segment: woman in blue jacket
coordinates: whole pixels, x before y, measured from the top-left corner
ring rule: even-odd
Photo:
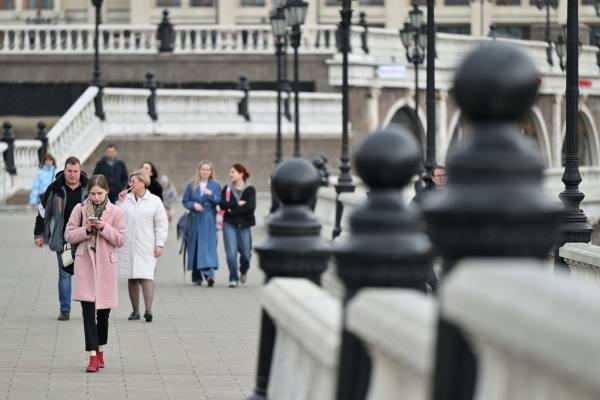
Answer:
[[[191,212],[191,226],[188,239],[187,269],[192,271],[192,281],[200,286],[204,276],[210,288],[214,285],[215,271],[218,267],[217,242],[216,219],[216,207],[219,203],[221,198],[220,186],[214,179],[214,171],[213,164],[209,161],[200,161],[196,176],[187,186],[183,198],[183,206]]]
[[[49,154],[46,154],[43,159],[43,163],[41,169],[37,173],[34,179],[32,188],[29,199],[29,204],[32,208],[38,205],[42,196],[49,185],[54,179],[57,171],[56,166],[56,162],[53,156]]]

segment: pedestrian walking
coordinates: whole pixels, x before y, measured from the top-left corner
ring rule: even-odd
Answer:
[[[57,171],[56,162],[53,156],[49,154],[46,154],[43,159],[42,166],[35,176],[29,198],[29,205],[32,207],[36,207],[40,202],[47,188],[54,179]]]
[[[169,224],[171,223],[174,217],[175,213],[175,205],[177,202],[178,193],[175,187],[167,175],[160,175],[159,182],[163,189],[163,202],[165,209],[167,213]]]
[[[200,161],[196,175],[186,188],[183,198],[183,206],[189,210],[191,222],[187,241],[187,268],[192,271],[192,282],[201,285],[204,277],[211,288],[215,282],[215,271],[218,267],[216,220],[216,206],[220,203],[221,193],[221,188],[214,178],[214,167],[210,161]]]
[[[156,166],[150,161],[146,161],[142,163],[141,168],[147,173],[150,178],[150,184],[148,188],[149,191],[161,199],[161,202],[163,199],[163,189],[161,185],[158,180],[159,176]]]
[[[167,216],[162,201],[148,190],[150,179],[144,170],[137,170],[130,175],[130,192],[122,191],[119,195],[119,206],[123,208],[127,227],[126,242],[119,252],[119,272],[121,276],[128,279],[128,290],[133,310],[128,319],[133,320],[140,320],[139,305],[140,286],[141,286],[145,305],[144,317],[147,323],[153,321],[152,307],[154,292],[154,279],[157,260],[162,254],[168,234],[168,225]]]
[[[34,239],[35,245],[41,248],[46,243],[52,252],[56,252],[58,268],[58,293],[60,308],[59,321],[65,321],[70,319],[71,303],[71,274],[64,269],[62,258],[65,245],[64,234],[67,223],[74,207],[85,200],[87,193],[86,186],[88,182],[87,176],[82,172],[79,159],[75,157],[70,157],[65,160],[64,170],[59,172],[54,180],[46,190],[39,205],[34,228]]]
[[[232,165],[229,174],[229,183],[223,188],[220,203],[220,208],[225,211],[224,215],[223,236],[226,257],[229,270],[229,288],[235,288],[240,283],[246,283],[252,251],[252,244],[251,227],[255,225],[256,190],[248,181],[250,174],[244,165],[237,163]],[[239,265],[237,258],[239,252]]]
[[[117,146],[114,144],[108,144],[106,148],[104,157],[98,161],[94,169],[93,174],[101,174],[106,177],[110,188],[109,198],[112,203],[116,203],[118,199],[118,193],[125,189],[128,181],[127,169],[125,163],[118,158]]]
[[[74,281],[73,299],[81,302],[85,341],[85,350],[90,353],[86,372],[95,372],[105,367],[104,354],[104,347],[107,343],[108,335],[109,316],[111,309],[118,305],[117,248],[122,247],[125,241],[126,229],[123,211],[108,200],[109,187],[107,180],[103,175],[93,175],[89,180],[87,185],[88,197],[84,202],[75,206],[68,222],[65,232],[65,240],[76,247],[74,262]]]

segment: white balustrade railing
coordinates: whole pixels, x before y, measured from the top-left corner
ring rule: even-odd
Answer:
[[[257,135],[276,137],[277,92],[250,92],[248,105],[251,121],[247,121],[241,116],[237,115],[238,103],[243,97],[242,91],[180,90],[160,89],[156,91],[156,107],[159,121],[154,121],[147,115],[147,99],[151,92],[147,89],[107,88],[103,90],[103,102],[106,119],[103,123],[95,115],[94,99],[98,92],[97,87],[89,87],[48,133],[48,151],[56,158],[58,165],[62,165],[68,156],[76,156],[84,163],[106,136],[118,136],[135,135],[139,136],[164,135],[168,136],[229,134],[246,136]],[[300,108],[303,137],[339,137],[341,133],[341,95],[334,93],[300,93]],[[42,144],[38,141],[27,141],[17,140],[15,144],[18,175],[16,188],[31,189],[31,179],[37,169],[37,149]],[[282,136],[288,137],[293,135],[293,123],[282,118]]]
[[[346,327],[365,343],[372,361],[372,367],[368,395],[369,400],[391,399],[412,400],[425,400],[429,398],[429,388],[432,371],[437,308],[434,299],[414,290],[388,289],[367,289],[360,292],[348,305]]]
[[[459,264],[442,284],[440,294],[441,311],[444,318],[457,326],[464,332],[474,351],[478,367],[475,399],[512,400],[538,399],[551,400],[590,400],[600,398],[600,382],[596,373],[600,367],[600,349],[597,332],[600,328],[600,293],[597,286],[573,281],[567,275],[556,272],[552,276],[543,263],[522,259],[471,259]]]
[[[335,398],[338,360],[341,333],[341,301],[306,279],[279,278],[273,280],[263,289],[262,304],[265,310],[273,320],[276,327],[276,337],[268,389],[268,398],[283,400],[329,400]]]
[[[270,25],[175,25],[174,53],[274,53],[275,49]],[[94,52],[94,25],[4,25],[0,26],[0,54],[90,54]],[[158,52],[157,25],[107,25],[100,25],[99,47],[101,54],[150,54]],[[317,53],[331,54],[336,52],[335,35],[336,26],[331,25],[302,26],[302,40],[299,51],[305,53]]]
[[[584,281],[593,282],[597,284],[600,283],[600,246],[584,243],[565,243],[559,250],[559,256],[562,257],[570,269],[572,279],[580,281]]]

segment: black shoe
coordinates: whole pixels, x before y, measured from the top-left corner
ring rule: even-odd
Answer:
[[[209,278],[207,279],[208,287],[213,287],[215,282],[213,278]]]
[[[61,312],[57,318],[58,321],[66,321],[70,319],[70,313],[68,312]]]
[[[140,320],[140,315],[139,313],[134,311],[135,312],[132,312],[128,318],[128,320]]]
[[[147,323],[148,322],[152,322],[153,318],[153,317],[152,313],[151,313],[147,311],[144,313],[144,317]],[[139,315],[138,318],[139,320]]]

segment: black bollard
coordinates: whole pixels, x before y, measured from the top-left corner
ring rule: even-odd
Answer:
[[[17,175],[17,169],[15,164],[14,149],[15,136],[12,130],[12,125],[9,121],[5,121],[3,125],[4,130],[0,141],[5,143],[9,146],[3,153],[3,158],[5,167],[5,171],[11,175]]]
[[[368,39],[368,24],[366,18],[366,14],[363,10],[359,15],[359,20],[358,25],[362,27],[363,27],[363,32],[361,32],[361,47],[363,51],[365,54],[369,54]]]
[[[444,273],[448,273],[457,261],[465,257],[523,257],[548,258],[551,249],[559,240],[558,228],[562,213],[561,207],[547,196],[542,185],[543,164],[535,145],[522,134],[517,121],[528,112],[535,100],[540,80],[535,65],[522,51],[497,41],[487,46],[479,47],[468,55],[457,71],[454,84],[456,102],[472,123],[473,133],[470,140],[449,159],[447,167],[449,179],[445,190],[433,192],[422,203],[431,241],[441,253],[444,260]],[[433,400],[472,400],[477,374],[476,359],[460,329],[443,318],[439,318],[433,394]]]
[[[43,121],[39,121],[37,125],[38,129],[36,136],[36,139],[41,141],[42,145],[38,150],[38,158],[40,167],[43,166],[43,162],[44,158],[47,153],[48,145],[48,140],[47,136],[46,125]]]
[[[327,267],[330,248],[320,236],[321,225],[318,219],[310,210],[307,205],[309,201],[315,194],[319,186],[319,174],[313,165],[305,160],[297,158],[283,161],[275,168],[272,176],[271,185],[280,202],[278,209],[269,218],[268,227],[269,237],[255,249],[259,257],[260,267],[265,273],[267,282],[276,277],[292,277],[305,278],[320,285],[321,276]],[[251,400],[266,399],[271,364],[276,332],[274,324],[270,316],[263,309],[262,314],[255,393],[250,397]]]
[[[173,25],[169,19],[169,11],[165,9],[163,12],[163,16],[161,21],[158,26],[157,33],[157,37],[160,44],[159,48],[159,52],[163,53],[168,52],[173,52],[174,50],[175,33]]]
[[[355,153],[355,170],[369,188],[367,202],[354,211],[350,217],[350,231],[348,236],[336,245],[333,252],[337,267],[337,272],[346,287],[345,304],[363,287],[392,287],[413,288],[425,293],[427,280],[431,272],[431,244],[424,231],[424,226],[418,213],[406,205],[402,195],[402,189],[418,171],[421,161],[420,148],[413,134],[397,125],[368,136]],[[369,384],[371,365],[370,359],[362,341],[345,329],[345,312],[344,318],[337,390],[337,400],[360,400],[365,399]]]
[[[243,75],[241,75],[237,84],[236,89],[244,92],[244,96],[238,103],[238,115],[243,116],[246,121],[251,121],[248,104],[249,100],[249,94],[250,86],[247,78]]]
[[[144,87],[149,89],[150,93],[147,99],[147,107],[148,111],[147,112],[150,117],[153,121],[157,121],[158,117],[156,109],[156,90],[157,86],[154,78],[154,74],[151,72],[146,72],[146,81]]]

